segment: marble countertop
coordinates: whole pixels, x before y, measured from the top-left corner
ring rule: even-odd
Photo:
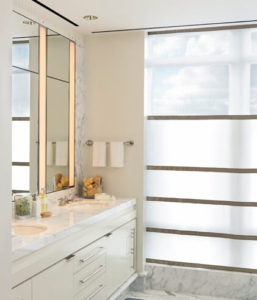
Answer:
[[[46,230],[39,234],[19,237],[20,238],[20,242],[13,243],[12,252],[12,261],[14,261],[30,254],[59,240],[84,229],[91,225],[125,209],[136,204],[136,200],[133,198],[118,198],[115,200],[110,200],[100,201],[92,199],[88,200],[81,198],[75,198],[76,202],[74,202],[65,206],[59,206],[55,204],[50,204],[50,209],[54,214],[48,218],[35,218],[35,217],[25,220],[14,220],[12,225],[30,225],[47,226]]]

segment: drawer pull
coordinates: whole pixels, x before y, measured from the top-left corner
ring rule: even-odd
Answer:
[[[102,265],[101,264],[97,270],[96,270],[91,274],[85,278],[80,280],[80,283],[83,284],[90,280],[90,279],[100,272],[105,267]]]
[[[104,287],[104,285],[100,285],[98,289],[91,294],[90,293],[89,297],[88,297],[84,300],[90,300],[94,298]]]
[[[68,261],[69,261],[73,259],[75,256],[74,254],[68,256],[64,259]]]
[[[94,253],[83,259],[80,259],[80,262],[83,263],[84,263],[94,257],[98,255],[101,249],[102,251],[103,247],[99,247],[98,249],[99,249],[97,253]]]

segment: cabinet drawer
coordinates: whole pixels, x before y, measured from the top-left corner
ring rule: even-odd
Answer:
[[[74,300],[104,300],[106,299],[105,288],[105,277],[103,273],[99,278],[94,281],[89,287],[85,288],[78,294],[74,297]]]
[[[106,263],[106,255],[102,254],[100,257],[90,264],[81,270],[81,271],[74,275],[74,288],[75,294],[81,290],[89,286],[89,285],[93,285],[94,281],[99,278],[99,276],[103,275],[105,273]]]
[[[106,249],[106,240],[107,239],[103,238],[96,242],[95,242],[91,245],[82,249],[75,253],[74,266],[74,273],[78,272],[93,262],[105,253]]]

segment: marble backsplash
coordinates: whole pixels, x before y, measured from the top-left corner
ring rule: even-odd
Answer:
[[[79,194],[81,194],[81,185],[82,179],[86,176],[84,167],[86,158],[85,152],[86,130],[86,89],[85,58],[85,45],[82,43],[76,45],[76,113],[76,125],[75,129],[76,133],[75,138],[76,141],[75,146],[75,171],[76,187]]]
[[[192,294],[235,299],[248,300],[257,300],[257,274],[242,273],[226,271],[221,271],[198,269],[157,265],[153,264],[146,264],[146,271],[147,274],[144,280],[140,277],[130,286],[130,290],[137,291],[150,290],[163,290],[172,293],[188,293]]]

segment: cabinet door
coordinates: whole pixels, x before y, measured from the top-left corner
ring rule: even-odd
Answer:
[[[31,284],[31,280],[29,280],[18,286],[13,289],[12,288],[11,295],[11,300],[29,300],[33,299],[31,297],[32,291]]]
[[[32,300],[69,300],[73,299],[73,261],[65,259],[32,278]]]
[[[135,272],[134,263],[134,246],[136,222],[133,220],[111,233],[108,238],[107,247],[107,257],[106,280],[106,291],[108,297],[117,289]]]

